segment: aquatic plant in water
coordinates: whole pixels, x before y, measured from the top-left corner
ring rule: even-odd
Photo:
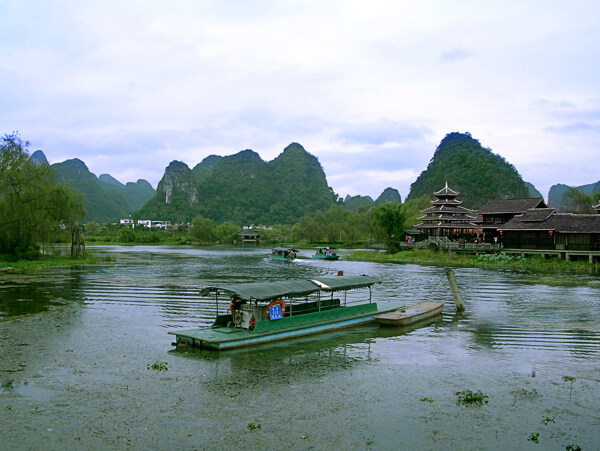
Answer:
[[[485,399],[489,397],[480,391],[474,392],[470,390],[465,390],[461,392],[455,392],[458,397],[458,402],[465,404],[483,404],[483,403],[487,404],[489,402]]]
[[[563,376],[562,379],[566,382],[570,382],[570,392],[569,401],[571,400],[573,384],[576,380],[576,378],[572,376]]]
[[[539,444],[539,433],[530,433],[529,438],[528,436],[528,441],[530,441],[537,444],[538,442]]]
[[[422,402],[434,403],[434,399],[429,397],[423,397],[419,400]]]
[[[150,364],[147,365],[147,369],[149,370],[151,369],[157,371],[168,371],[167,362],[163,362],[155,361],[154,363]]]
[[[257,429],[261,429],[261,424],[256,424],[251,422],[247,424],[247,429],[251,431],[253,431]]]

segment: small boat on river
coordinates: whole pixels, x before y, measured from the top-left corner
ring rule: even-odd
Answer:
[[[323,247],[319,247],[315,248],[317,249],[316,253],[311,257],[315,259],[330,260],[338,260],[340,256],[336,254],[335,249],[335,248],[327,246]]]
[[[375,322],[375,316],[402,308],[398,303],[384,301],[372,302],[372,286],[380,280],[367,276],[355,276],[321,277],[314,279],[295,279],[272,282],[258,282],[204,287],[201,291],[201,296],[214,296],[217,314],[214,324],[209,327],[167,332],[176,337],[175,346],[190,346],[220,350],[254,345],[341,329],[358,325]],[[359,289],[368,289],[368,298],[365,297]],[[344,295],[335,297],[335,293]]]
[[[277,247],[278,248],[273,248],[270,257],[271,259],[285,261],[293,261],[297,256],[299,250],[291,248]]]
[[[388,326],[404,326],[411,325],[415,323],[441,314],[443,309],[443,303],[433,302],[421,302],[412,306],[376,316],[375,318],[381,325]]]

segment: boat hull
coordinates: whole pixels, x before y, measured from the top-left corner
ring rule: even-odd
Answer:
[[[270,255],[270,259],[280,261],[292,261],[296,258],[287,257],[285,257],[278,255]]]
[[[338,255],[326,256],[314,255],[310,258],[322,260],[338,260],[339,258],[339,256]]]
[[[254,330],[250,330],[228,327],[210,328],[173,331],[168,333],[176,336],[176,345],[181,346],[191,346],[210,349],[222,350],[255,345],[294,338],[337,330],[344,328],[375,322],[375,316],[398,309],[398,305],[390,302],[364,304],[289,317],[274,321],[265,321],[257,322]]]
[[[376,316],[375,318],[382,326],[406,326],[441,314],[443,309],[443,303],[429,302],[421,302],[412,306],[402,309]]]

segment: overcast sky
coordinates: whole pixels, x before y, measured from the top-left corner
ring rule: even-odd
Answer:
[[[230,155],[249,148],[270,162],[291,142],[298,142],[321,162],[330,186],[341,196],[362,194],[376,198],[388,185],[399,190],[403,201],[416,178],[426,167],[440,141],[449,131],[467,132],[515,166],[525,180],[533,183],[545,197],[553,183],[580,185],[600,181],[600,1],[588,1],[331,1],[68,1],[0,1],[0,134],[17,131],[31,143],[30,151],[43,150],[51,164],[78,157],[97,175],[108,173],[124,183],[142,178],[156,186],[170,160],[181,160],[192,168],[209,154]]]

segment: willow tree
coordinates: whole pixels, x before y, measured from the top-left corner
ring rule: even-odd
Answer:
[[[81,197],[67,186],[54,183],[50,167],[46,165],[36,164],[31,161],[27,152],[28,142],[23,142],[17,132],[0,138],[0,254],[12,258],[34,258],[38,256],[40,244],[51,241],[62,228],[72,229],[84,215]]]
[[[397,251],[398,247],[398,243],[402,240],[404,233],[404,227],[405,217],[402,208],[402,204],[391,202],[375,208],[370,211],[370,218],[376,230],[376,237],[379,236],[383,238],[389,252]]]

